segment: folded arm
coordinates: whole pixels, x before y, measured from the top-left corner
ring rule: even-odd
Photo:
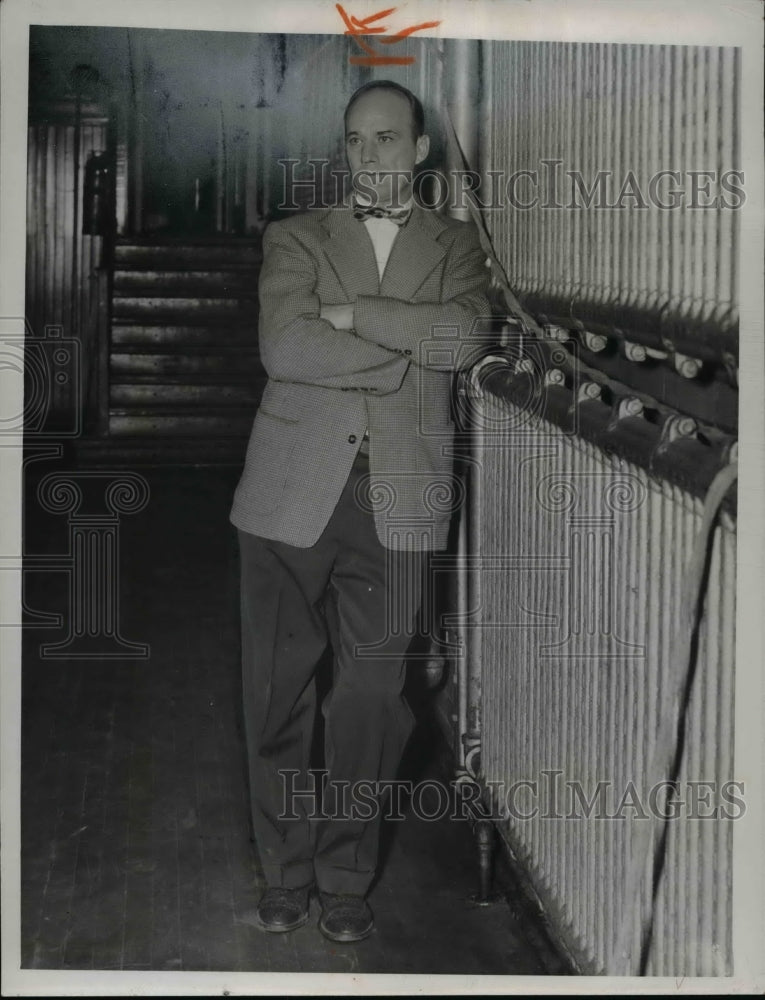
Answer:
[[[392,349],[359,337],[347,330],[337,329],[327,320],[321,318],[321,303],[315,292],[316,268],[312,255],[292,233],[270,227],[263,236],[264,255],[259,284],[260,310],[260,351],[263,364],[270,377],[281,381],[300,382],[333,388],[370,390],[384,394],[398,390],[410,360]]]
[[[438,302],[410,302],[382,296],[358,296],[354,310],[354,326],[359,337],[368,342],[394,351],[419,365],[438,370],[454,370],[467,366],[475,360],[472,339],[475,335],[475,320],[490,315],[486,293],[488,277],[484,253],[481,249],[474,227],[465,226],[456,239],[445,270],[443,299]]]

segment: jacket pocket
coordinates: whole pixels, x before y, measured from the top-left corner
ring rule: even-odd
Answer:
[[[283,498],[292,455],[298,438],[299,426],[297,420],[290,420],[261,410],[256,417],[247,450],[243,480],[243,501],[255,510],[266,513],[276,510]]]
[[[293,385],[270,380],[265,388],[258,411],[259,414],[284,423],[293,424],[300,420],[300,408]]]

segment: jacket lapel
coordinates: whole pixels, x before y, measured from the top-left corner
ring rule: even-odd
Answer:
[[[324,249],[329,261],[349,300],[353,301],[357,295],[382,295],[409,300],[444,256],[446,252],[436,240],[445,227],[437,214],[415,206],[410,220],[397,234],[380,284],[373,245],[363,223],[353,218],[350,208],[340,207],[329,212],[326,222],[328,237],[324,244]]]
[[[354,218],[349,208],[340,207],[329,212],[326,224],[329,236],[324,245],[324,250],[337,277],[346,292],[349,301],[354,301],[357,295],[378,295],[380,290],[377,265],[371,240],[363,224]]]
[[[435,239],[443,231],[444,226],[437,214],[415,206],[408,222],[399,233],[394,243],[384,272],[380,290],[381,295],[407,300],[412,298],[420,286],[445,255],[446,251]]]

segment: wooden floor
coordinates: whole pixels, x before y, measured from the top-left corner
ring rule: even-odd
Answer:
[[[310,924],[289,935],[267,935],[253,927],[253,914],[262,886],[249,829],[239,696],[237,542],[226,517],[236,477],[232,470],[146,471],[151,497],[144,511],[121,520],[120,625],[124,638],[149,644],[151,654],[144,660],[49,660],[40,656],[40,643],[59,640],[60,630],[26,629],[23,672],[22,824],[22,967],[44,969],[186,970],[537,974],[562,971],[539,929],[514,903],[511,874],[499,867],[500,902],[484,909],[468,901],[476,886],[476,858],[468,823],[447,819],[429,823],[410,816],[385,828],[383,871],[370,896],[378,927],[368,940],[353,946],[327,943],[316,930],[317,902]],[[26,550],[37,554],[63,552],[68,546],[66,516],[42,514],[33,499],[27,513]],[[33,573],[27,577],[26,602],[33,610],[65,611],[67,586],[65,573]],[[404,766],[406,774],[437,774],[444,763],[425,713]]]

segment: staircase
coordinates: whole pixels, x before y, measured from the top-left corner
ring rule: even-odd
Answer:
[[[242,461],[247,438],[266,379],[257,348],[257,282],[261,257],[260,239],[209,238],[197,241],[155,237],[118,241],[115,247],[111,307],[111,331],[104,397],[101,445],[111,453],[133,460],[201,463]]]

